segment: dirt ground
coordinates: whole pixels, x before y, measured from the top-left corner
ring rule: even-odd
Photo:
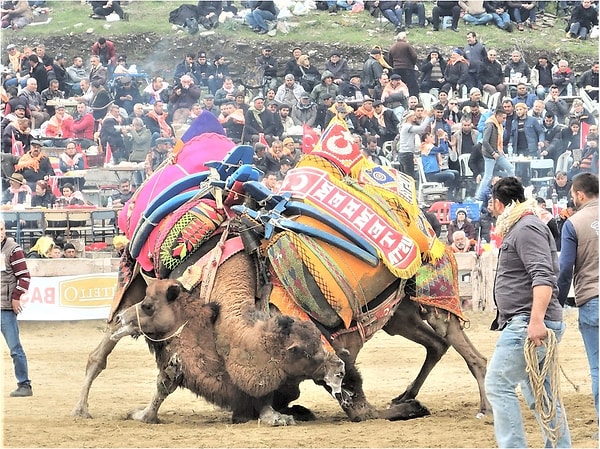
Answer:
[[[34,396],[30,398],[9,398],[8,394],[15,386],[11,360],[3,343],[2,414],[3,447],[332,447],[495,447],[491,418],[476,419],[478,396],[476,384],[460,357],[452,348],[434,370],[422,389],[419,398],[433,413],[429,417],[403,422],[374,421],[351,424],[332,398],[310,382],[305,382],[300,402],[314,411],[319,421],[282,428],[269,428],[254,422],[238,425],[230,424],[230,414],[211,405],[187,391],[178,390],[166,400],[160,411],[161,425],[148,425],[124,419],[129,410],[146,404],[153,392],[156,367],[144,341],[127,338],[122,340],[109,359],[109,365],[92,386],[90,401],[91,420],[76,418],[69,415],[78,398],[88,354],[99,342],[104,325],[101,321],[21,323],[22,342],[29,357]],[[365,390],[373,405],[384,407],[391,398],[402,392],[418,371],[424,356],[422,348],[400,337],[391,337],[381,331],[366,346],[359,356],[360,368],[365,380]],[[590,390],[589,371],[577,325],[577,310],[567,312],[568,329],[560,347],[561,364],[570,380],[580,387],[577,393],[563,376],[561,382],[573,439],[573,447],[598,447],[598,442],[589,438],[597,429]],[[492,318],[491,312],[470,312],[471,326],[466,332],[482,353],[490,358],[498,334],[487,330]],[[531,447],[541,447],[542,442],[538,428],[529,411],[524,412]]]

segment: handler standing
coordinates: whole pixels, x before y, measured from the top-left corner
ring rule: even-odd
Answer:
[[[25,397],[33,395],[30,380],[28,376],[28,367],[26,355],[22,347],[19,336],[19,329],[16,315],[22,311],[20,300],[21,296],[29,289],[30,277],[23,249],[11,238],[6,238],[6,229],[4,220],[0,220],[0,230],[1,252],[0,262],[1,292],[1,331],[8,345],[14,366],[15,375],[17,379],[18,388],[10,393],[10,397]]]
[[[590,368],[592,383],[592,389],[597,417],[598,419],[599,393],[598,371],[599,355],[599,312],[598,308],[599,286],[599,258],[598,237],[599,231],[598,208],[598,196],[599,190],[598,177],[590,173],[581,173],[574,177],[571,188],[571,193],[577,212],[565,222],[562,231],[560,262],[560,272],[558,281],[559,289],[559,298],[561,305],[565,303],[570,287],[572,278],[574,281],[575,303],[578,309],[578,325],[584,344]],[[573,279],[574,268],[576,274]]]
[[[533,200],[525,201],[523,184],[513,176],[497,181],[492,190],[492,212],[497,219],[496,230],[503,238],[499,254],[494,290],[497,313],[491,329],[503,331],[499,338],[486,375],[485,384],[488,399],[492,406],[496,440],[500,448],[516,447],[525,448],[527,444],[516,388],[519,384],[528,406],[533,410],[534,394],[526,368],[524,349],[527,337],[535,344],[540,364],[544,362],[547,348],[541,344],[548,336],[548,329],[553,330],[557,341],[561,339],[566,327],[563,321],[563,310],[557,298],[558,291],[557,284],[558,260],[555,242],[549,229],[534,213],[535,205]],[[556,419],[560,424],[559,435],[554,447],[571,447],[571,437],[565,413],[557,398],[552,398],[547,375],[544,387],[556,409]],[[547,447],[551,447],[548,435],[544,435]]]

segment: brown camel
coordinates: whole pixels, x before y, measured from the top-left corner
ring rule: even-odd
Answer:
[[[148,423],[158,423],[158,410],[164,399],[178,387],[184,387],[218,405],[232,410],[232,422],[238,423],[257,418],[263,423],[275,426],[294,424],[293,417],[277,412],[271,407],[273,392],[291,376],[296,382],[309,378],[323,382],[330,387],[334,395],[340,395],[345,364],[332,352],[326,351],[315,324],[284,316],[268,316],[254,308],[241,324],[217,313],[222,306],[216,303],[203,304],[195,294],[185,292],[181,284],[174,280],[156,280],[148,286],[144,300],[120,313],[118,319],[121,325],[112,336],[115,341],[127,335],[137,336],[144,335],[156,359],[159,370],[156,393],[148,406],[130,413],[129,417]],[[226,262],[219,270],[224,278],[236,271],[247,256],[241,254]],[[230,296],[221,300],[221,305],[233,302]]]

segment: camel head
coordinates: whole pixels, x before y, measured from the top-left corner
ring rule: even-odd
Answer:
[[[184,292],[183,286],[176,280],[164,279],[166,280],[158,280],[147,286],[145,298],[140,302],[122,312],[118,316],[117,321],[121,326],[111,335],[111,339],[116,340],[128,335],[135,337],[142,335],[151,340],[165,340],[179,334],[186,324],[185,309],[187,296]],[[218,305],[211,303],[199,313],[207,314],[206,318],[213,324],[216,319],[219,309]]]
[[[286,342],[283,367],[291,378],[301,373],[319,383],[325,383],[331,390],[331,394],[336,398],[342,394],[342,382],[345,375],[345,363],[333,352],[328,350],[323,342],[321,333],[312,322],[302,321],[285,316],[280,316],[278,320],[281,333]]]

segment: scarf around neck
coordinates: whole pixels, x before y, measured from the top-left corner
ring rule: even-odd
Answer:
[[[498,217],[495,230],[500,236],[504,237],[513,226],[525,215],[538,215],[537,211],[538,207],[534,199],[530,199],[520,203],[514,201],[506,206],[502,214]]]

